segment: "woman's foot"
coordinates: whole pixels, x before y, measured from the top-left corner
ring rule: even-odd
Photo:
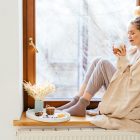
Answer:
[[[87,100],[82,97],[81,97],[77,103],[69,108],[63,110],[69,113],[73,116],[82,116],[82,117],[86,115],[86,108],[90,103],[91,102]]]
[[[78,101],[80,97],[78,96],[76,96],[72,99],[73,100],[68,103],[64,105],[57,108],[55,109],[61,110],[66,109],[76,104]]]

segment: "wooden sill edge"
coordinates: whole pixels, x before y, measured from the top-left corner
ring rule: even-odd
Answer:
[[[54,123],[46,122],[42,122],[33,120],[26,117],[26,113],[24,112],[23,112],[20,120],[13,120],[13,125],[16,126],[81,126],[88,127],[95,126],[94,124],[90,123],[91,116],[90,118],[90,116],[82,117],[77,117],[71,116],[71,117],[70,121],[64,122]]]

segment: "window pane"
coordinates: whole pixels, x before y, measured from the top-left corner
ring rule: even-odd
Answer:
[[[37,61],[36,67],[37,71],[36,75],[37,79],[36,80],[38,84],[48,81],[53,82],[56,86],[56,92],[49,97],[60,98],[70,98],[74,96],[77,91],[78,93],[79,86],[82,82],[86,71],[93,59],[98,56],[109,59],[113,63],[115,64],[115,58],[112,54],[112,44],[115,43],[122,42],[128,45],[127,36],[127,25],[128,21],[132,18],[135,5],[135,2],[132,0],[126,1],[128,0],[64,0],[36,0],[36,42],[39,52],[36,59]],[[103,87],[95,97],[101,97],[103,94]]]

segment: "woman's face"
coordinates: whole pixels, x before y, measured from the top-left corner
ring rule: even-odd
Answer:
[[[139,31],[136,27],[136,25],[132,24],[130,24],[128,28],[128,37],[129,41],[132,46],[139,46],[140,48],[140,29]]]

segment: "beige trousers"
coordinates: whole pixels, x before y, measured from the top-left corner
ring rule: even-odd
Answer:
[[[87,72],[85,76],[84,83],[85,84],[87,85],[85,91],[86,92],[91,93],[89,94],[94,95],[103,85],[106,89],[107,88],[114,73],[115,73],[116,69],[110,61],[100,58],[96,58],[92,63]]]

